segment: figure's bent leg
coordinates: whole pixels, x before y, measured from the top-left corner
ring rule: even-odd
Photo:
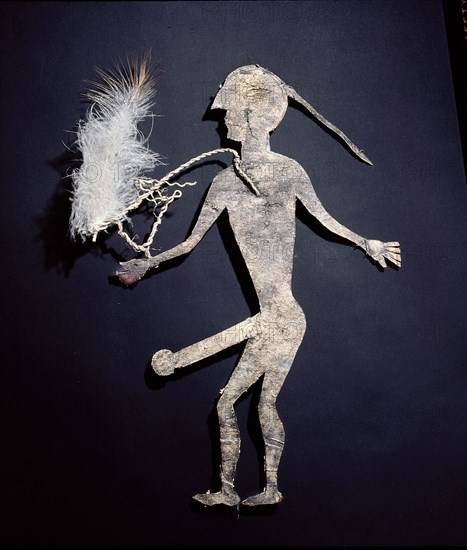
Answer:
[[[265,359],[269,361],[269,366],[263,381],[260,401],[258,407],[259,417],[265,445],[265,468],[266,486],[263,492],[245,499],[242,504],[250,506],[277,504],[282,500],[282,495],[278,489],[277,473],[285,441],[285,430],[277,412],[276,403],[277,397],[289,371],[302,340],[306,327],[305,317],[301,309],[297,307],[293,322],[287,323],[282,322],[284,328],[274,334]]]
[[[161,376],[166,376],[171,374],[177,369],[190,365],[203,359],[211,356],[225,349],[233,346],[249,338],[253,337],[256,333],[256,322],[258,315],[249,318],[234,326],[199,342],[186,347],[175,353],[166,349],[162,349],[155,353],[152,359],[152,366],[154,371]]]
[[[193,498],[205,505],[213,505],[220,504],[235,505],[239,503],[240,499],[234,489],[235,472],[240,453],[240,433],[235,412],[234,405],[240,396],[249,389],[251,385],[257,381],[264,372],[264,364],[261,360],[261,338],[252,338],[247,344],[240,360],[227,385],[221,393],[217,406],[220,430],[220,441],[222,462],[221,467],[221,491],[217,493],[196,494]]]

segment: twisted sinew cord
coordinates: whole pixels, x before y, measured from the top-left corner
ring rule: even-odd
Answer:
[[[204,159],[213,155],[227,152],[233,154],[234,158],[234,168],[238,175],[251,189],[257,195],[259,195],[259,191],[251,180],[244,171],[240,168],[240,156],[236,150],[229,148],[222,148],[213,150],[194,157],[174,170],[170,172],[160,180],[154,179],[141,179],[135,184],[145,191],[123,212],[122,217],[124,219],[128,213],[138,208],[145,199],[155,203],[154,210],[155,219],[150,232],[146,241],[141,245],[135,242],[123,228],[123,224],[121,219],[114,222],[117,226],[119,235],[124,239],[127,244],[137,252],[143,252],[147,257],[151,257],[150,249],[159,226],[162,222],[162,218],[171,203],[176,199],[182,196],[182,191],[176,190],[171,196],[166,196],[161,194],[160,190],[163,185],[183,187],[187,185],[195,185],[188,182],[184,184],[176,183],[170,183],[171,179],[184,171],[192,165]],[[158,201],[164,203],[158,214],[155,213]],[[154,197],[154,193],[157,193],[157,197]]]

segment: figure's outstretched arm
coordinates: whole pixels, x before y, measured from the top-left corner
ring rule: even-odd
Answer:
[[[135,285],[150,269],[158,267],[161,263],[189,253],[201,240],[220,215],[224,208],[217,199],[216,187],[214,181],[204,203],[196,224],[190,236],[182,243],[154,257],[134,259],[129,261],[120,263],[123,269],[116,273],[121,282],[127,285]]]
[[[401,264],[400,247],[400,243],[395,241],[386,243],[376,240],[368,240],[352,231],[335,220],[325,209],[315,192],[308,175],[302,170],[298,180],[296,190],[297,199],[302,203],[310,214],[320,221],[321,224],[333,233],[346,239],[353,243],[379,264],[383,268],[387,267],[386,260],[388,260],[400,268]]]

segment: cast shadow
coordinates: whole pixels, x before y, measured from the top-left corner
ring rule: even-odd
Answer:
[[[79,167],[82,162],[82,155],[74,148],[66,148],[59,156],[46,162],[58,173],[59,179],[55,191],[49,200],[43,213],[36,220],[37,232],[35,236],[35,241],[41,243],[43,251],[44,267],[46,271],[54,269],[68,277],[79,259],[83,256],[90,254],[101,258],[108,254],[114,259],[118,270],[118,263],[130,258],[125,258],[127,251],[136,257],[135,253],[121,241],[122,247],[122,253],[114,249],[113,242],[109,243],[116,234],[115,228],[109,228],[108,232],[99,234],[95,243],[90,239],[83,241],[79,238],[75,241],[70,238],[69,225],[71,213],[72,183],[71,174],[73,170]],[[134,213],[135,227],[128,227],[128,231],[131,236],[138,233],[147,235],[151,227],[148,222],[152,217],[148,204],[144,204]],[[217,160],[207,160],[188,168],[177,177],[181,178],[188,175],[195,170],[212,165],[218,165],[220,170],[225,168],[226,164]],[[116,276],[109,276],[109,285],[123,286]],[[200,210],[200,206],[191,227],[190,232],[195,223]],[[164,216],[169,218],[172,214],[169,210]]]
[[[220,235],[222,243],[226,251],[239,284],[246,302],[250,310],[250,314],[253,315],[259,312],[259,303],[250,274],[241,254],[233,232],[229,223],[227,211],[223,211],[216,221],[216,225]],[[156,270],[149,270],[142,278],[138,284],[158,273],[164,272],[180,265],[188,258],[189,254],[188,254],[169,260],[160,265]],[[196,223],[208,192],[206,189],[187,232],[186,239],[191,233]],[[109,277],[109,283],[116,286],[122,286],[131,290],[134,286],[126,287],[115,274]],[[210,161],[205,164],[216,164],[226,166],[218,161]]]
[[[217,224],[221,239],[227,253],[233,269],[238,280],[245,300],[250,310],[250,314],[254,315],[260,311],[258,297],[255,289],[248,269],[244,261],[237,243],[232,229],[228,220],[228,215],[226,211],[221,214],[218,220]]]
[[[467,169],[467,96],[465,82],[466,38],[466,32],[467,28],[465,24],[467,20],[465,14],[465,9],[461,10],[459,4],[448,0],[443,0],[443,7],[444,17],[450,60],[451,70],[454,88],[461,142],[463,154],[464,167]]]
[[[297,202],[296,213],[296,217],[305,225],[321,238],[326,241],[347,246],[352,246],[347,240],[333,233],[322,225],[316,218],[312,216],[300,202]]]
[[[124,260],[112,247],[107,246],[107,241],[111,235],[100,235],[96,243],[89,239],[83,242],[79,239],[74,241],[70,238],[69,227],[71,212],[72,183],[71,176],[72,170],[79,167],[82,159],[78,151],[71,148],[66,148],[63,153],[46,163],[59,174],[59,180],[55,192],[49,200],[43,214],[36,219],[37,230],[35,241],[42,244],[44,263],[44,267],[46,271],[54,269],[68,277],[78,259],[87,254],[92,254],[99,257],[109,254],[117,261]]]
[[[236,409],[243,402],[249,399],[249,404],[247,422],[247,432],[254,445],[257,456],[258,480],[258,488],[257,492],[261,492],[265,485],[264,458],[264,444],[259,421],[258,407],[261,391],[262,377],[248,389],[237,401],[235,405]],[[147,387],[152,391],[160,390],[168,383],[174,382],[205,368],[209,367],[222,360],[237,355],[239,360],[246,342],[242,342],[176,372],[168,377],[159,376],[153,370],[149,361],[146,367],[144,376]],[[202,516],[211,515],[232,517],[232,519],[238,519],[240,512],[244,515],[257,516],[271,515],[277,513],[278,505],[269,506],[247,507],[239,505],[235,507],[223,506],[205,506],[193,499],[188,506],[197,514]],[[207,424],[211,445],[211,458],[212,470],[209,488],[210,492],[217,492],[221,489],[220,476],[221,455],[220,446],[220,436],[218,418],[216,407],[219,396],[215,397],[212,410],[207,419]]]
[[[217,109],[211,110],[211,106],[215,98],[211,96],[209,105],[202,118],[203,121],[212,121],[217,122],[217,126],[216,131],[219,137],[220,143],[220,147],[225,148],[230,148],[235,150],[240,154],[240,145],[238,142],[231,140],[227,137],[228,130],[225,124],[225,111],[221,109]]]
[[[355,248],[357,247],[347,240],[333,233],[322,225],[316,218],[312,216],[300,202],[297,202],[296,216],[301,222],[321,238],[326,241],[346,246],[348,248]],[[362,259],[367,259],[377,268],[379,272],[384,273],[384,269],[376,262],[362,251]],[[387,266],[397,270],[400,268],[388,261]]]
[[[359,161],[366,163],[356,155],[354,151],[352,151],[342,138],[337,134],[326,126],[319,120],[312,115],[305,107],[296,100],[292,98],[289,98],[290,105],[303,114],[309,118],[323,130],[327,134],[332,138],[341,143],[344,148]],[[363,148],[361,151],[364,152]]]

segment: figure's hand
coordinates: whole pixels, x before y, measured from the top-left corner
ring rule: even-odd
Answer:
[[[398,267],[401,267],[401,254],[399,242],[390,242],[384,243],[377,240],[365,240],[365,249],[367,254],[383,268],[387,268],[386,260],[388,260]]]
[[[145,258],[135,259],[125,262],[120,262],[120,264],[123,268],[123,270],[115,272],[120,281],[124,283],[127,286],[132,286],[137,284],[145,274],[149,268],[155,266],[154,262],[149,263],[149,259]]]

